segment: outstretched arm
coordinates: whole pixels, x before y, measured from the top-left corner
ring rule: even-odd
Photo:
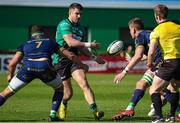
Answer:
[[[120,73],[116,75],[113,82],[117,84],[118,83],[124,78],[127,72],[131,69],[140,61],[141,61],[141,60],[143,56],[144,51],[144,47],[141,45],[140,45],[136,48],[135,53],[135,54],[129,62],[125,69]]]
[[[16,53],[10,62],[8,66],[8,74],[7,79],[9,83],[14,75],[15,70],[18,63],[20,63],[21,59],[22,61],[23,55],[21,52],[16,52]]]
[[[89,47],[94,48],[98,48],[99,46],[99,44],[95,42],[81,42],[80,40],[74,39],[72,34],[66,34],[64,35],[63,36],[64,40],[65,40],[69,47],[74,47],[81,48],[86,47],[91,48]]]
[[[97,56],[90,51],[89,50],[89,49],[85,47],[83,48],[79,48],[80,52],[82,53],[93,60],[100,64],[104,64],[105,62],[103,59]]]

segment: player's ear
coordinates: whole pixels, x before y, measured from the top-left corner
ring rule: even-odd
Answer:
[[[137,30],[136,32],[136,28],[133,28],[133,33],[136,34]]]

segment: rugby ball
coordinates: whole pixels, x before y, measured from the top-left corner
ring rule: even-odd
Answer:
[[[114,55],[118,53],[123,50],[123,41],[119,40],[116,40],[111,43],[109,45],[107,49],[107,53],[110,55]]]

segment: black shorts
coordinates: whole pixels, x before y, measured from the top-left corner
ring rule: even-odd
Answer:
[[[167,60],[164,60],[164,63],[162,64],[158,70],[158,72],[156,74],[157,76],[164,80],[169,81],[173,78],[173,79],[180,80],[180,59],[171,59]]]
[[[63,81],[69,79],[71,76],[72,72],[78,69],[84,69],[79,65],[74,63],[68,59],[63,59],[59,61],[59,63],[54,65],[54,68],[55,70],[60,76]]]

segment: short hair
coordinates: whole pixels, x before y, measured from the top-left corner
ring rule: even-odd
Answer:
[[[128,24],[130,26],[132,26],[138,30],[144,30],[144,22],[139,18],[134,18],[130,20]]]
[[[156,16],[160,16],[160,18],[166,19],[168,15],[168,7],[162,4],[160,4],[154,7],[154,12]]]
[[[82,11],[83,10],[83,6],[81,4],[77,3],[73,3],[69,6],[69,10],[72,9],[76,8]]]
[[[40,33],[44,32],[43,31],[43,28],[42,27],[37,25],[33,25],[31,28],[31,34],[39,32]]]

